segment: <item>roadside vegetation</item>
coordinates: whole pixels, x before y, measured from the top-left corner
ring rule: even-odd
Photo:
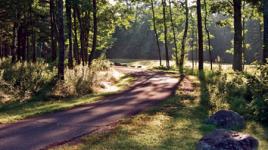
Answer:
[[[89,136],[86,136],[73,142],[51,149],[61,150],[100,149],[106,150],[129,149],[177,149],[190,150],[194,149],[198,141],[203,135],[212,131],[216,127],[206,124],[205,121],[208,117],[210,115],[218,109],[223,108],[237,107],[236,110],[241,110],[238,112],[246,111],[246,107],[244,108],[227,103],[232,101],[224,102],[222,101],[227,97],[222,98],[223,95],[217,95],[217,91],[221,86],[215,87],[213,83],[218,82],[215,76],[220,77],[219,74],[207,73],[200,77],[193,75],[187,75],[181,83],[175,95],[165,100],[158,106],[131,118],[122,120],[116,127],[109,130],[101,131]],[[260,150],[265,150],[268,146],[268,128],[263,124],[248,117],[246,128],[241,131],[252,135],[258,139],[260,143]],[[242,101],[241,98],[236,100]],[[226,94],[233,94],[227,92]],[[233,103],[237,103],[235,100]]]
[[[47,113],[49,113],[74,107],[80,105],[94,102],[110,94],[118,92],[128,87],[132,83],[133,78],[115,70],[111,65],[111,63],[107,60],[102,59],[94,60],[91,68],[81,66],[77,66],[72,70],[66,69],[66,79],[63,81],[56,80],[56,75],[55,68],[48,64],[44,65],[44,62],[38,62],[34,64],[30,64],[18,63],[10,66],[10,59],[1,60],[0,66],[1,70],[0,83],[0,123],[8,123],[15,122],[19,120]]]
[[[265,123],[267,122],[268,103],[267,98],[268,100],[268,65],[255,65],[255,68],[249,67],[248,70],[250,71],[240,72],[234,72],[229,69],[213,71],[207,71],[203,74],[190,70],[187,72],[196,76],[199,76],[206,79],[208,87],[207,88],[210,94],[208,98],[210,98],[211,102],[209,105],[210,110],[215,112],[222,109],[228,109],[233,110],[241,114],[248,119],[250,119]]]

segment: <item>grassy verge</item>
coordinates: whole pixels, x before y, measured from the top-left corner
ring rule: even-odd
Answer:
[[[129,76],[124,76],[126,77],[121,78],[118,83],[116,83],[117,88],[118,86],[118,91],[114,92],[109,92],[98,94],[99,93],[91,94],[87,95],[80,98],[58,99],[48,100],[43,100],[42,97],[34,98],[32,100],[21,102],[16,101],[16,102],[5,104],[0,105],[0,124],[3,123],[12,123],[23,119],[40,115],[53,112],[72,108],[73,107],[81,105],[86,104],[92,103],[97,101],[108,95],[113,94],[122,90],[126,88],[130,85],[133,80],[133,78]]]
[[[76,143],[72,143],[55,148],[58,150],[82,150],[87,149],[100,150],[137,149],[141,150],[156,149],[171,149],[194,150],[197,142],[203,135],[213,130],[215,127],[204,123],[204,120],[208,117],[211,112],[209,112],[210,94],[208,93],[207,84],[202,81],[200,82],[197,77],[190,76],[184,79],[181,85],[178,89],[175,96],[163,101],[161,105],[141,114],[122,121],[119,126],[114,129],[113,130],[94,134],[83,138]],[[247,123],[247,128],[241,132],[243,132],[251,134],[259,139],[260,143],[260,149],[263,150],[267,149],[268,145],[267,129],[255,122],[251,121]]]
[[[128,66],[136,67],[140,66],[143,68],[149,69],[164,68],[165,65],[166,67],[166,62],[164,61],[162,61],[162,68],[159,64],[159,60],[154,60],[136,59],[111,59],[110,61],[114,62],[115,63],[119,63],[124,64]],[[224,71],[228,70],[232,70],[232,65],[227,63],[214,63],[213,66],[213,70],[224,70]],[[187,60],[186,62],[185,60],[185,66],[186,68],[190,68],[194,67],[195,70],[199,68],[198,67],[195,61],[194,65],[193,67],[192,61]],[[257,65],[245,65],[245,71],[251,72],[249,71],[255,70],[256,66]],[[204,62],[204,69],[206,70],[210,70],[210,63],[208,62]],[[176,68],[175,65],[175,61],[172,61],[171,59],[170,64],[173,67],[171,68]]]

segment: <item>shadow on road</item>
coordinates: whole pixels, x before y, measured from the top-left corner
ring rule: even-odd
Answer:
[[[117,121],[125,117],[136,114],[146,109],[159,103],[160,101],[165,99],[174,94],[175,94],[177,87],[183,79],[178,80],[178,78],[159,72],[134,72],[130,74],[137,79],[129,89],[117,94],[111,95],[96,103],[82,106],[73,109],[26,120],[13,124],[0,127],[0,150],[5,150],[7,149],[12,150],[18,149],[23,150],[38,149],[59,143],[65,142],[89,133],[99,128],[104,127]]]

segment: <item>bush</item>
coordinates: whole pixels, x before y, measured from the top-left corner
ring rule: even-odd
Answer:
[[[253,119],[260,121],[268,121],[268,65],[263,65],[256,68],[256,72],[252,74],[242,73],[224,73],[218,72],[206,75],[206,80],[211,99],[210,98],[210,103],[212,107],[212,111],[216,111],[220,109],[231,109],[247,117]]]
[[[210,73],[210,75],[206,77],[205,78],[208,85],[208,93],[210,93],[210,102],[212,111],[215,112],[219,110],[228,108],[228,104],[226,98],[226,90],[227,74],[221,74],[221,72],[217,72],[215,73]]]
[[[42,61],[40,61],[34,64],[30,63],[23,63],[19,62],[15,64],[11,64],[9,60],[6,61],[1,63],[0,68],[2,70],[3,70],[2,76],[2,80],[9,84],[19,91],[19,95],[23,97],[25,94],[38,92],[41,88],[48,84],[55,78],[56,74],[56,69],[50,66]]]
[[[69,89],[75,89],[70,91],[72,91],[72,92],[68,94],[64,94],[62,95],[72,96],[85,95],[93,92],[93,90],[94,86],[98,86],[98,83],[102,81],[111,80],[109,74],[111,71],[111,64],[108,60],[100,58],[100,59],[93,60],[91,67],[79,65],[81,66],[75,66],[73,70],[67,69],[65,71],[65,79],[64,83],[61,83],[56,86],[59,86],[65,83],[65,86],[69,86],[68,90]]]
[[[268,121],[268,65],[261,65],[263,66],[258,66],[257,71],[254,75],[246,77],[248,78],[248,84],[247,82],[248,87],[248,91],[249,91],[251,95],[251,99],[250,108],[252,114],[262,121]]]
[[[34,96],[38,96],[40,100],[40,98],[45,99],[49,97],[58,98],[62,98],[78,96],[89,94],[93,92],[93,87],[98,85],[100,81],[112,80],[113,76],[111,74],[111,64],[108,60],[100,58],[93,61],[91,67],[79,65],[74,67],[74,69],[68,69],[66,66],[65,73],[65,81],[56,81],[57,69],[56,67],[45,62],[40,60],[35,64],[31,63],[23,63],[19,62],[13,65],[8,58],[0,63],[0,93],[6,93],[6,91],[16,91],[8,94],[13,95],[17,95],[19,96],[14,96],[13,100],[19,99],[22,100],[30,99]]]

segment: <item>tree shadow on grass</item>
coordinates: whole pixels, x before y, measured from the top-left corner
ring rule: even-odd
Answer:
[[[200,93],[199,97],[198,95],[194,97],[192,94],[187,94],[177,95],[176,101],[178,107],[172,112],[176,112],[172,115],[175,121],[186,120],[189,122],[188,126],[184,126],[181,131],[178,131],[178,133],[182,133],[182,136],[180,135],[175,136],[175,138],[168,138],[161,143],[164,145],[169,145],[170,142],[173,143],[179,142],[180,144],[177,146],[184,146],[180,148],[185,149],[193,149],[195,148],[195,144],[197,143],[201,136],[211,131],[215,128],[213,125],[209,125],[205,123],[205,121],[209,116],[209,111],[211,106],[210,99],[210,95],[208,90],[208,86],[206,78],[206,75],[202,72],[201,71],[198,78],[200,82],[199,87]],[[189,101],[191,101],[199,99],[199,101],[194,101],[198,103],[198,104],[194,106],[182,104],[181,100],[186,98]],[[179,148],[181,147],[176,147]]]
[[[205,74],[202,71],[199,75],[200,84],[196,85],[195,90],[200,90],[200,95],[193,95],[193,93],[176,95],[173,99],[170,100],[171,103],[167,105],[176,106],[172,109],[160,109],[167,111],[162,111],[168,114],[168,116],[172,117],[172,121],[170,122],[168,126],[172,126],[176,128],[173,132],[167,132],[165,137],[159,145],[159,149],[194,149],[199,139],[205,134],[211,131],[215,128],[213,125],[209,125],[204,122],[209,117],[209,110],[211,106],[210,101],[210,96],[207,83]],[[191,102],[186,104],[182,103],[182,100],[186,100],[185,99]],[[192,101],[196,102],[197,104],[192,103]]]
[[[208,118],[210,107],[211,109],[210,96],[210,92],[209,94],[207,79],[205,78],[207,78],[204,72],[202,70],[199,74],[200,88],[200,107],[204,108],[205,113]]]

